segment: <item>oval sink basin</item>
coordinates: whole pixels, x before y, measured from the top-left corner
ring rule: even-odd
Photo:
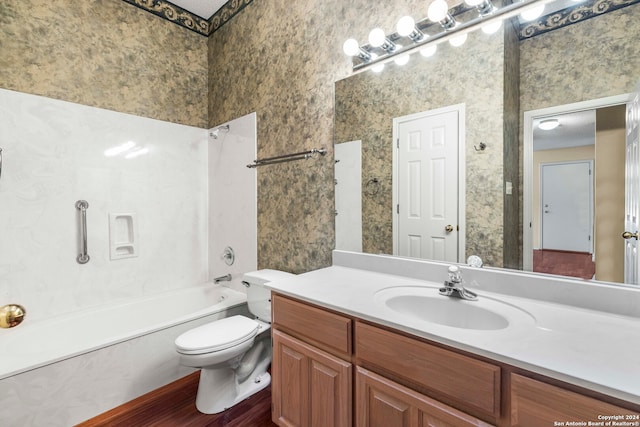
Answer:
[[[528,313],[513,306],[481,295],[476,301],[468,301],[457,298],[440,295],[437,288],[417,287],[397,287],[384,289],[376,293],[375,300],[401,316],[455,328],[475,330],[498,330],[506,328],[519,321],[526,321],[531,322],[533,319]]]

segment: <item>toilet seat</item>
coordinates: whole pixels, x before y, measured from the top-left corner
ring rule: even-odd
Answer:
[[[175,343],[178,353],[189,355],[195,355],[215,352],[227,349],[238,345],[255,337],[258,333],[260,324],[252,319],[240,315],[236,315],[227,318],[221,319],[185,332],[176,339]]]

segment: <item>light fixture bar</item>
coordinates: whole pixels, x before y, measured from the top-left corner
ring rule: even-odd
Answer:
[[[495,6],[492,4],[491,0],[482,0],[482,1],[478,3],[473,5],[481,16],[486,16],[490,14],[496,10]],[[471,4],[468,1],[467,4]]]
[[[513,17],[533,7],[550,3],[555,0],[523,0],[495,10],[491,15],[485,16],[479,16],[467,22],[461,23],[447,31],[443,31],[428,37],[411,45],[397,49],[393,54],[385,55],[378,58],[374,58],[370,61],[366,63],[360,63],[353,66],[353,72],[359,72],[368,69],[377,64],[385,64],[393,60],[396,55],[403,54],[411,54],[429,45],[439,44],[457,36],[469,33],[486,25],[501,20],[505,20]]]

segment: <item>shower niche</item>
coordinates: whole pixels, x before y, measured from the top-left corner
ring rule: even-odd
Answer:
[[[135,213],[109,213],[109,233],[110,259],[115,260],[127,258],[138,257],[138,251],[137,224]]]

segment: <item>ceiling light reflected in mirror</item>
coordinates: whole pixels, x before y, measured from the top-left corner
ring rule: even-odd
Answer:
[[[552,130],[556,128],[560,125],[558,119],[545,119],[547,120],[542,120],[538,125],[539,128],[543,130]]]

